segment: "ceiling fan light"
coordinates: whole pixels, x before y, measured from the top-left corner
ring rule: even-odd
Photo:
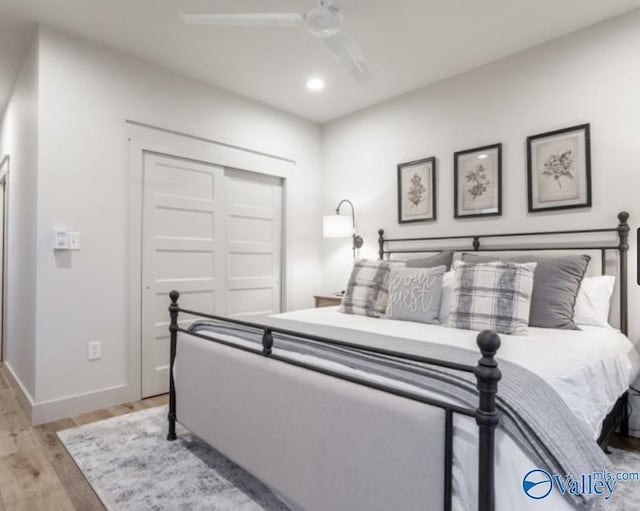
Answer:
[[[306,14],[305,19],[306,28],[313,36],[324,38],[334,35],[342,30],[344,26],[343,16],[340,12],[333,8],[320,6],[313,9]]]

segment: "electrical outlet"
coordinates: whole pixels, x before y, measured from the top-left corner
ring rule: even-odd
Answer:
[[[101,358],[101,342],[99,341],[93,341],[88,343],[88,360],[93,361],[93,360],[97,360]]]

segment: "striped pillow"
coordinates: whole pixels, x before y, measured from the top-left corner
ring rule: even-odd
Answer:
[[[536,263],[516,263],[504,261],[498,262],[472,264],[458,261],[454,264],[455,282],[451,310],[447,325],[454,328],[474,330],[493,330],[499,333],[518,335],[527,335],[534,274]]]
[[[380,317],[384,315],[387,306],[390,271],[392,267],[404,266],[404,262],[376,261],[360,260],[355,263],[339,310],[344,313],[374,317]]]

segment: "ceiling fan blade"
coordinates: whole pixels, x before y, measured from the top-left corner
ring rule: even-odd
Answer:
[[[335,9],[342,11],[354,8],[360,3],[360,0],[325,0],[325,4],[329,7],[333,7]]]
[[[342,31],[334,35],[324,39],[328,47],[337,60],[342,64],[358,83],[362,84],[366,82],[370,75],[370,71],[361,51],[356,43],[354,38],[348,33]]]
[[[304,22],[304,15],[297,13],[253,13],[231,14],[183,14],[181,16],[185,24],[192,25],[243,26],[301,26]]]

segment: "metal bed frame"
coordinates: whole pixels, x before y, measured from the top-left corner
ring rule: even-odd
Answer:
[[[452,506],[453,427],[453,414],[458,413],[475,419],[479,429],[478,494],[478,511],[491,511],[495,510],[495,430],[499,422],[499,415],[495,403],[501,373],[495,357],[500,345],[500,337],[494,331],[484,331],[478,334],[477,342],[481,355],[476,366],[462,364],[388,350],[352,344],[341,340],[311,335],[280,328],[275,328],[257,323],[184,309],[179,306],[179,291],[171,291],[170,296],[170,378],[168,428],[167,440],[172,441],[176,439],[176,396],[174,376],[174,369],[179,333],[196,337],[308,370],[442,409],[444,413],[444,511],[450,511]],[[471,373],[476,376],[478,393],[478,405],[476,409],[456,405],[390,386],[353,375],[349,375],[296,360],[274,353],[273,347],[278,334],[292,336],[332,346],[346,347],[363,352],[395,357],[399,359]],[[379,229],[379,258],[383,259],[391,254],[410,253],[422,253],[442,249],[414,248],[390,248],[389,244],[460,240],[472,240],[473,251],[544,250],[602,250],[603,270],[607,250],[619,251],[620,271],[620,327],[623,333],[627,334],[627,287],[628,213],[622,211],[618,215],[619,223],[617,228],[506,234],[385,239],[383,230]],[[530,236],[575,235],[593,233],[617,233],[618,243],[594,245],[580,244],[569,247],[555,247],[540,248],[522,247],[480,248],[480,239]],[[201,318],[225,322],[253,329],[262,336],[262,350],[255,349],[180,327],[178,320],[180,313]],[[627,393],[625,393],[605,420],[599,443],[604,449],[610,436],[619,426],[623,434],[628,434]]]
[[[620,329],[623,334],[628,335],[628,285],[629,213],[624,210],[616,214],[619,222],[616,227],[610,228],[509,233],[408,238],[385,238],[383,229],[378,230],[378,255],[381,260],[394,254],[407,254],[443,250],[443,248],[429,248],[425,246],[406,248],[405,243],[429,243],[445,241],[462,242],[472,240],[471,248],[456,247],[452,250],[471,250],[475,252],[546,251],[600,250],[602,274],[606,272],[606,252],[613,251],[618,252],[618,260]],[[595,243],[575,241],[568,243],[541,246],[521,245],[481,246],[481,239],[530,238],[538,236],[548,238],[556,236],[575,236],[579,237],[590,234],[608,234],[616,233],[617,239],[607,243]],[[628,436],[629,429],[628,392],[625,392],[618,400],[611,411],[604,420],[598,443],[606,452],[608,443],[613,433],[619,428],[621,434]]]

